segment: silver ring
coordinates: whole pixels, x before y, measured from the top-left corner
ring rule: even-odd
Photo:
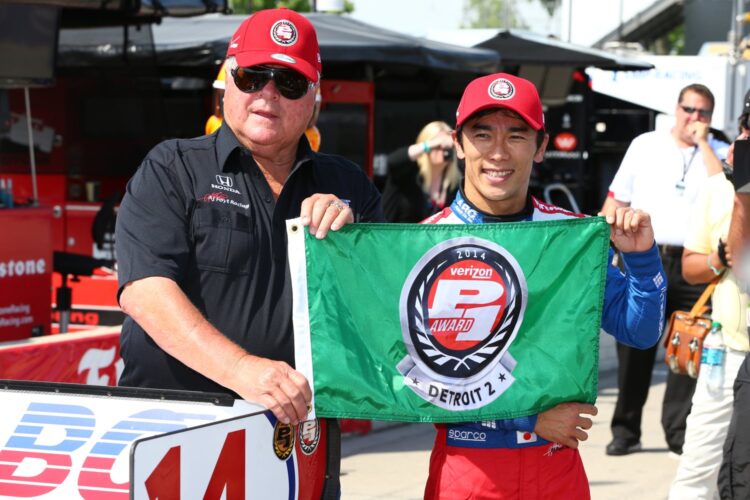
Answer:
[[[335,200],[330,202],[328,206],[331,207],[335,207],[338,211],[342,211],[347,208],[348,208],[348,206],[339,200]]]

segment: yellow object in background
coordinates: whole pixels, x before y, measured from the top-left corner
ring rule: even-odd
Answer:
[[[321,135],[319,129],[314,125],[305,130],[305,134],[308,140],[313,151],[318,152],[320,148],[321,140]]]
[[[221,117],[215,115],[211,115],[208,119],[205,125],[205,134],[208,135],[213,133],[221,127],[222,121]]]
[[[213,84],[213,88],[219,90],[225,90],[226,66],[226,60],[222,65],[216,78]]]

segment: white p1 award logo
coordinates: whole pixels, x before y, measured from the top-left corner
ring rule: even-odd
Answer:
[[[528,293],[525,278],[515,258],[506,250],[493,242],[473,237],[459,237],[440,243],[428,251],[415,265],[404,284],[400,299],[401,328],[408,354],[397,366],[406,383],[418,396],[439,407],[454,411],[481,408],[498,398],[514,381],[512,374],[515,362],[507,351],[522,324]]]

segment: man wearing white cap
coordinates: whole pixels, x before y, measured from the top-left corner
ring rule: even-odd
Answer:
[[[125,364],[120,385],[204,391],[231,391],[235,396],[264,405],[283,423],[295,424],[306,419],[312,394],[307,379],[293,368],[292,292],[287,268],[285,220],[299,216],[318,239],[352,221],[383,221],[380,195],[358,166],[342,158],[312,152],[304,133],[314,109],[316,90],[320,83],[321,61],[315,29],[305,17],[285,8],[258,11],[241,24],[228,44],[222,126],[215,133],[194,139],[165,141],[152,149],[129,184],[118,215],[116,235],[120,286],[117,299],[128,316],[122,330],[121,353]],[[327,472],[337,492],[337,467]]]
[[[430,473],[424,498],[568,498],[585,499],[590,497],[588,482],[577,448],[579,441],[585,440],[592,421],[584,415],[598,412],[593,405],[567,401],[543,413],[507,420],[439,425],[430,463]],[[500,72],[473,80],[466,88],[457,110],[454,142],[458,158],[465,160],[465,181],[452,205],[428,219],[427,223],[479,224],[563,219],[582,216],[541,202],[529,194],[529,180],[534,161],[542,161],[548,137],[545,133],[542,106],[536,89],[530,81]],[[612,242],[622,252],[625,274],[609,265],[604,298],[602,328],[621,341],[640,348],[649,347],[656,343],[661,332],[666,285],[648,214],[629,208],[616,208],[607,213]]]

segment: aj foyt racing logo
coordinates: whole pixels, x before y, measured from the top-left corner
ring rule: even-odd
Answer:
[[[509,80],[503,78],[499,78],[490,83],[488,87],[488,93],[493,99],[502,100],[506,100],[512,98],[515,93],[515,89],[513,85]]]
[[[412,269],[403,287],[400,300],[401,327],[408,354],[399,364],[398,369],[405,377],[405,383],[421,397],[435,405],[450,410],[479,409],[494,400],[511,385],[514,379],[511,372],[516,363],[506,352],[521,325],[527,300],[527,286],[520,267],[512,255],[496,243],[473,237],[461,237],[445,241],[430,249]]]
[[[283,46],[290,46],[296,43],[298,36],[298,32],[295,25],[291,21],[285,20],[278,20],[271,28],[271,36],[274,42]]]

